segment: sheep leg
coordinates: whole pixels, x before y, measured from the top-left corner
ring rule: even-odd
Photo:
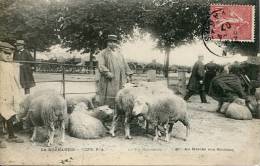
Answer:
[[[147,120],[145,120],[146,132],[147,135],[149,132],[149,124]]]
[[[125,119],[124,123],[125,127],[125,138],[128,139],[132,139],[132,137],[130,135],[130,120],[128,116],[126,116]]]
[[[189,129],[190,131],[189,127],[186,127],[186,137],[188,137],[189,133]]]
[[[158,136],[159,138],[158,133],[158,126],[156,124],[155,129],[155,138],[154,136],[153,141],[158,141]]]
[[[5,120],[3,120],[2,123],[2,130],[3,134],[7,134],[8,133],[7,130],[7,125]]]
[[[222,103],[224,102],[220,101],[218,103],[218,110],[217,108],[216,112],[220,113],[222,105],[224,104]]]
[[[170,127],[169,123],[166,123],[164,127],[165,127],[166,133],[165,141],[167,142],[171,141],[170,140],[171,133],[169,131]]]
[[[65,122],[64,119],[61,123],[60,129],[61,135],[60,145],[64,145],[63,144],[65,141]]]
[[[119,119],[119,115],[116,113],[114,113],[113,118],[113,119],[110,131],[108,132],[113,136],[111,137],[115,137],[115,129],[117,125]]]
[[[48,135],[47,146],[51,146],[53,144],[54,140],[54,136],[55,132],[54,124],[55,123],[51,122],[49,127],[48,128]]]
[[[30,140],[32,142],[34,142],[36,137],[37,129],[39,127],[34,127],[33,132],[33,134]]]
[[[185,142],[187,140],[190,132],[190,126],[188,124],[186,127],[186,135]]]
[[[173,133],[173,129],[172,131],[174,123],[169,123],[169,133],[173,134],[171,133]]]

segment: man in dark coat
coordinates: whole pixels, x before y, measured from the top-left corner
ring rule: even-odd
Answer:
[[[242,65],[237,61],[235,61],[230,67],[229,73],[235,74],[239,76],[239,75],[244,73],[244,70]]]
[[[232,102],[235,98],[239,97],[240,98],[245,98],[246,96],[246,94],[242,85],[242,81],[241,80],[237,75],[233,74],[221,74],[217,76],[212,80],[209,90],[209,95],[218,101],[225,102]]]
[[[204,56],[199,56],[198,59],[198,61],[194,64],[189,82],[187,87],[188,91],[185,97],[184,96],[184,100],[188,101],[187,100],[193,95],[198,93],[200,94],[201,102],[203,103],[207,103],[206,96],[205,97],[205,92],[204,81],[203,83],[205,73],[203,61],[204,60]]]
[[[216,76],[217,71],[219,67],[219,65],[218,65],[212,61],[211,61],[205,65],[205,70],[206,70],[204,82],[205,84],[205,92],[208,93],[209,88],[211,80]]]
[[[217,110],[217,112],[219,112],[224,102],[232,102],[237,98],[241,98],[246,99],[247,94],[246,94],[244,90],[243,83],[245,80],[242,79],[242,80],[235,74],[229,74],[223,73],[213,78],[215,79],[213,79],[211,82],[209,89],[209,96],[210,96],[219,102],[219,106]]]
[[[25,92],[25,94],[29,94],[30,92],[30,88],[35,86],[35,83],[33,75],[33,71],[32,66],[34,65],[27,63],[22,63],[20,66],[20,83]],[[24,41],[22,40],[17,40],[16,45],[16,49],[17,49],[15,53],[14,54],[14,60],[21,61],[33,61],[33,58],[31,54],[28,50],[24,49]]]

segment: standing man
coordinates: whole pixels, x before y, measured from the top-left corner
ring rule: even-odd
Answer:
[[[25,94],[30,94],[30,88],[35,86],[35,83],[33,75],[33,68],[32,70],[33,65],[29,63],[22,63],[20,66],[20,83],[22,87],[24,90]],[[33,58],[30,52],[24,48],[24,46],[25,44],[23,40],[17,40],[16,45],[16,51],[14,55],[14,60],[23,61],[33,61]]]
[[[123,86],[127,81],[129,75],[129,79],[133,73],[130,69],[126,61],[120,51],[118,43],[117,36],[113,35],[108,35],[107,44],[107,48],[100,53],[97,58],[98,62],[97,84],[97,101],[98,99],[100,105],[108,105],[111,107],[109,108],[114,108],[116,94]]]
[[[206,70],[204,82],[205,86],[205,92],[208,93],[209,87],[212,80],[216,75],[219,68],[219,65],[218,65],[212,61],[211,61],[205,65],[205,70]]]
[[[184,96],[184,100],[188,101],[187,100],[193,95],[198,93],[200,94],[201,102],[203,103],[207,103],[206,97],[205,94],[205,90],[204,81],[203,83],[205,73],[204,68],[203,59],[204,61],[204,57],[205,56],[201,55],[199,56],[198,57],[198,61],[194,64],[189,82],[187,87],[188,91],[185,97]]]

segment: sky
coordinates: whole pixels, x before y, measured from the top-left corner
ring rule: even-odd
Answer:
[[[196,61],[198,55],[204,55],[204,64],[212,60],[216,63],[221,64],[225,64],[229,62],[240,61],[244,61],[248,58],[246,56],[242,56],[239,54],[232,56],[226,56],[229,58],[218,57],[209,52],[204,45],[202,41],[196,41],[191,44],[188,44],[172,49],[170,55],[170,65],[181,65],[192,66]],[[165,58],[165,54],[158,49],[155,48],[156,42],[151,38],[149,34],[147,34],[141,39],[137,34],[131,41],[129,40],[121,44],[121,50],[126,59],[135,61],[149,63],[155,60],[160,63],[164,63]],[[44,52],[38,54],[38,58],[43,59],[48,59],[52,57],[56,57],[58,59],[63,59],[63,57],[80,57],[88,61],[88,54],[80,54],[80,52],[66,52],[66,49],[61,48],[59,45],[54,45],[56,46],[51,47],[51,52]],[[208,46],[217,53],[221,53],[223,51],[213,43],[208,43]]]
[[[209,52],[204,45],[202,41],[195,41],[194,43],[181,46],[171,50],[170,57],[170,65],[176,64],[179,65],[184,65],[191,66],[196,62],[198,55],[204,55],[204,62],[206,63],[213,60],[216,63],[221,64],[225,64],[229,62],[239,61],[239,62],[247,60],[247,57],[243,56],[239,55],[241,54],[231,55],[229,54],[226,58],[222,57],[218,57]],[[132,59],[137,61],[146,62],[150,62],[154,59],[158,62],[163,63],[165,58],[165,54],[159,50],[155,48],[156,44],[155,40],[154,42],[148,34],[144,39],[137,39],[133,42],[129,41],[123,44],[122,45],[122,51],[126,58]],[[221,54],[223,49],[220,48],[213,43],[208,43],[208,46],[215,52],[219,54]]]

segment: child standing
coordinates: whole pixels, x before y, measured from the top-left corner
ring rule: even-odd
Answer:
[[[13,60],[14,47],[8,43],[0,41],[0,115],[2,119],[3,119],[7,126],[8,136],[8,140],[6,141],[10,142],[23,143],[23,140],[14,135],[13,122],[15,118],[16,112],[17,112],[19,108],[20,95],[20,85],[18,81],[18,76],[15,64],[11,63]],[[6,147],[4,143],[0,140],[0,147],[2,148]]]

